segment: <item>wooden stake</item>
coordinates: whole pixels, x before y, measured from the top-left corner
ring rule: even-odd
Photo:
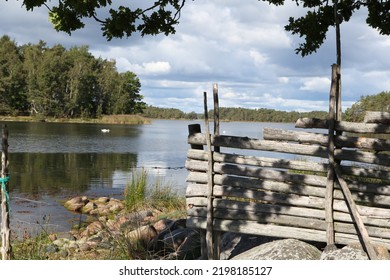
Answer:
[[[334,169],[344,195],[354,221],[359,231],[362,242],[363,247],[365,247],[369,259],[373,260],[377,260],[377,255],[374,248],[370,242],[370,238],[359,213],[350,191],[346,182],[342,177],[342,173],[339,166],[335,163]]]
[[[219,135],[220,133],[219,106],[218,88],[218,84],[216,82],[213,86],[213,91],[214,109],[214,135]],[[214,152],[220,152],[220,147],[218,146],[214,146]]]
[[[325,219],[327,226],[327,232],[326,230],[327,238],[327,245],[328,249],[332,248],[335,243],[335,237],[333,215],[333,203],[334,181],[335,174],[334,173],[334,166],[335,162],[334,151],[335,146],[334,143],[334,130],[336,113],[335,112],[336,108],[337,85],[337,65],[333,64],[332,67],[332,81],[329,102],[329,117],[328,140],[328,154],[329,166],[328,170],[327,179],[325,199]]]
[[[207,208],[207,222],[206,237],[206,241],[208,250],[208,259],[212,260],[215,259],[214,252],[213,228],[213,154],[211,144],[211,138],[208,117],[207,98],[207,94],[208,93],[204,92],[204,113],[205,119],[206,135],[206,139],[208,151],[208,184],[207,201],[208,199]]]
[[[220,133],[220,128],[219,107],[218,86],[216,82],[213,86],[213,91],[214,111],[214,135],[219,135]],[[219,259],[220,257],[220,250],[221,236],[222,232],[218,231],[214,231],[214,235],[213,239],[214,243],[214,255],[215,259]],[[214,152],[219,153],[220,151],[220,147],[214,145],[213,150]]]
[[[8,260],[11,258],[11,254],[10,233],[9,206],[8,189],[8,163],[9,165],[8,158],[8,129],[6,125],[3,126],[2,143],[2,160],[1,181],[2,179],[1,186],[1,201],[2,219],[1,230],[2,244],[1,251],[3,260]]]

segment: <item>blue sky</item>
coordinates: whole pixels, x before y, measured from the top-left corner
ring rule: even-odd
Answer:
[[[298,16],[302,14],[301,8],[297,8],[294,1],[288,1],[284,7],[271,6],[264,2],[255,0],[221,0],[207,1],[203,0],[187,1],[176,34],[168,36],[161,35],[140,38],[139,36],[107,42],[102,36],[98,24],[89,20],[85,29],[74,32],[71,36],[65,33],[56,32],[48,20],[48,10],[43,7],[27,13],[21,2],[14,0],[0,2],[0,34],[9,36],[19,44],[36,43],[41,39],[50,45],[61,44],[67,47],[88,45],[92,54],[105,59],[115,59],[118,71],[133,71],[139,76],[142,86],[141,90],[145,101],[151,105],[170,108],[178,108],[186,112],[194,111],[203,112],[203,91],[208,92],[211,98],[213,84],[218,83],[220,107],[266,108],[289,111],[297,111],[328,110],[331,65],[336,61],[335,46],[335,33],[333,29],[328,33],[326,42],[317,53],[303,58],[294,51],[302,39],[283,30],[290,16]],[[369,95],[390,90],[390,36],[380,36],[378,31],[367,26],[365,19],[367,11],[362,9],[347,23],[342,24],[342,109],[348,108],[363,95]]]

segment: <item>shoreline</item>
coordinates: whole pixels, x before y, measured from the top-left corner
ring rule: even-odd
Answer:
[[[137,115],[105,115],[100,118],[91,119],[89,118],[58,118],[48,117],[48,118],[29,116],[1,116],[0,121],[9,122],[37,122],[58,123],[71,123],[84,124],[82,123],[89,124],[124,124],[131,125],[150,124],[152,119]]]

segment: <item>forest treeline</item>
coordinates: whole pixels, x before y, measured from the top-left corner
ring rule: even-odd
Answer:
[[[245,121],[268,122],[288,122],[293,123],[299,118],[315,118],[326,119],[328,116],[328,112],[322,111],[300,112],[293,111],[289,112],[263,108],[258,109],[254,109],[230,107],[219,107],[220,120],[225,121]],[[363,121],[366,111],[385,111],[390,112],[390,92],[383,92],[373,95],[363,96],[350,108],[347,109],[343,115],[343,120],[354,122],[359,122]],[[158,119],[203,119],[205,115],[194,112],[186,113],[178,109],[172,108],[163,108],[152,106],[147,106],[144,110],[143,116]],[[209,117],[213,118],[213,110],[209,110]]]
[[[95,118],[102,115],[121,114],[132,114],[141,112],[145,105],[143,97],[140,93],[141,84],[136,74],[129,72],[119,73],[116,68],[115,61],[96,58],[90,53],[87,46],[73,47],[68,50],[59,44],[49,48],[43,40],[36,44],[27,44],[19,46],[6,35],[0,38],[0,115],[33,115],[45,117],[66,118],[84,117]]]
[[[390,92],[384,91],[383,92],[373,95],[361,96],[361,98],[349,108],[345,112],[345,120],[353,122],[363,122],[366,111],[371,111],[390,112]]]
[[[268,122],[294,122],[300,117],[323,118],[327,118],[327,112],[323,111],[316,111],[300,113],[301,112],[289,112],[263,108],[257,109],[253,109],[229,107],[221,107],[219,110],[219,117],[221,121],[245,121]],[[151,106],[146,106],[142,115],[149,118],[162,119],[203,119],[205,115],[194,112],[186,113],[178,109],[172,108],[163,108]],[[209,110],[209,117],[212,118],[214,114],[213,110]]]
[[[146,105],[140,92],[141,88],[141,82],[135,73],[129,71],[122,73],[117,72],[116,61],[96,58],[90,53],[87,46],[77,47],[66,49],[59,44],[49,48],[44,41],[34,44],[18,45],[5,34],[0,40],[0,115],[11,115],[15,116],[26,115],[42,117],[67,118],[97,118],[103,115],[126,114],[141,114],[146,117],[157,119],[202,119],[204,115],[194,112],[186,113],[178,109],[172,108],[163,108]],[[301,112],[289,112],[263,108],[256,109],[220,107],[220,120],[227,121],[287,122],[294,122],[299,118],[304,117],[325,119],[329,113],[323,111]],[[382,92],[375,95],[363,96],[350,108],[346,110],[343,119],[356,122],[362,121],[366,111],[390,111],[390,92]],[[211,119],[213,115],[212,109],[209,114]]]

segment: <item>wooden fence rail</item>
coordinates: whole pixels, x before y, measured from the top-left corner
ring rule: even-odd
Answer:
[[[189,172],[186,196],[188,209],[187,227],[206,229],[207,221],[210,214],[207,208],[208,203],[209,165],[212,156],[212,218],[214,231],[227,231],[322,242],[327,242],[326,232],[328,227],[325,212],[327,197],[326,189],[328,180],[327,173],[329,169],[328,152],[328,133],[309,132],[300,130],[283,130],[271,128],[264,128],[263,135],[264,139],[221,135],[210,135],[211,146],[219,146],[220,152],[199,149],[207,145],[207,135],[191,129],[187,142],[193,147],[188,150],[186,167]],[[385,117],[383,125],[376,114],[371,114],[376,123],[352,123],[335,121],[335,130],[339,132],[334,138],[334,154],[339,180],[335,180],[332,202],[333,212],[334,239],[336,244],[345,244],[358,240],[365,231],[371,242],[381,244],[390,250],[390,176],[389,172],[390,160],[390,141],[382,136],[390,133],[390,128]],[[325,120],[311,119],[299,119],[295,126],[299,128],[328,128],[329,122]],[[274,152],[276,157],[262,157],[260,151]],[[244,149],[253,151],[253,155],[239,152]],[[356,213],[351,213],[351,205],[356,208]],[[360,222],[357,232],[357,218]]]

